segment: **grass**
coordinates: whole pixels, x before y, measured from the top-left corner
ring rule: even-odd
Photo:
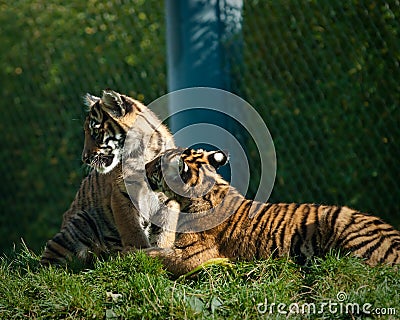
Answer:
[[[374,310],[397,315],[384,315],[380,319],[397,319],[400,314],[400,277],[398,271],[389,267],[370,268],[357,259],[349,257],[341,257],[333,253],[329,255],[323,260],[316,260],[309,268],[301,267],[286,259],[257,261],[253,262],[235,262],[232,266],[214,265],[201,270],[194,278],[171,279],[158,261],[147,257],[142,253],[121,257],[117,256],[104,261],[97,260],[91,270],[73,270],[66,268],[43,268],[38,265],[39,257],[25,249],[17,253],[12,257],[2,257],[0,265],[0,319],[190,319],[257,319],[261,318],[282,319],[370,319],[380,318]],[[363,307],[370,314],[361,312]],[[358,314],[356,306],[361,307]]]

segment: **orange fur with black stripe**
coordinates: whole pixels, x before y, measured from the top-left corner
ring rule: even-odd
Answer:
[[[324,256],[330,249],[339,249],[343,252],[350,252],[372,266],[383,263],[392,265],[400,263],[400,232],[380,219],[346,207],[306,204],[260,203],[246,199],[216,173],[216,169],[228,161],[227,156],[221,151],[210,152],[187,149],[172,149],[145,165],[151,189],[164,192],[169,199],[174,199],[181,205],[181,212],[187,212],[183,216],[192,215],[194,219],[184,221],[179,228],[188,232],[177,234],[173,248],[152,248],[144,250],[148,255],[161,258],[167,269],[176,276],[183,275],[210,259],[217,258],[242,259],[249,260],[274,256],[288,255],[300,263],[304,263],[313,256]],[[190,232],[190,228],[197,229],[202,226],[204,231]]]
[[[109,89],[104,91],[101,98],[87,94],[85,98],[89,111],[84,124],[85,139],[82,160],[94,169],[83,181],[70,207],[64,214],[61,229],[47,244],[41,259],[42,264],[63,263],[75,256],[85,262],[93,255],[97,255],[135,248],[148,248],[151,242],[160,247],[170,246],[173,240],[173,233],[163,230],[149,241],[149,218],[159,211],[158,196],[148,187],[145,177],[144,164],[162,151],[174,146],[173,137],[152,111],[138,101]],[[132,199],[129,195],[135,195]]]

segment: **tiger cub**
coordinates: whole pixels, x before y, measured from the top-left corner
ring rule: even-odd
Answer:
[[[144,250],[148,255],[161,258],[167,269],[176,276],[186,273],[210,259],[223,258],[251,260],[255,258],[263,258],[289,255],[297,262],[303,264],[313,256],[323,256],[331,249],[338,248],[342,251],[350,252],[372,266],[382,263],[393,265],[400,263],[400,232],[376,217],[367,215],[346,207],[331,206],[312,204],[283,204],[261,203],[246,199],[216,173],[216,169],[228,162],[227,155],[221,151],[210,152],[187,149],[172,149],[146,164],[146,173],[153,190],[162,191],[171,199],[175,199],[181,206],[181,215],[193,215],[194,217],[187,227],[183,226],[178,227],[187,231],[176,235],[175,245],[171,248],[152,248]],[[199,226],[204,226],[203,231],[190,232],[190,224],[193,229],[199,230]]]
[[[172,135],[151,110],[139,102],[129,97],[108,89],[103,91],[101,98],[86,94],[85,102],[89,109],[84,125],[85,140],[82,155],[82,161],[94,169],[83,181],[69,209],[64,213],[61,229],[47,244],[41,258],[41,264],[62,264],[74,257],[86,262],[95,255],[136,248],[149,248],[149,218],[156,213],[163,214],[159,212],[159,200],[153,191],[147,185],[144,168],[145,162],[152,159],[165,149],[174,147]],[[174,233],[164,230],[150,240],[154,246],[164,247],[172,245]],[[143,145],[146,141],[150,142],[147,146]],[[121,165],[123,157],[125,166]],[[137,197],[131,199],[129,194]]]

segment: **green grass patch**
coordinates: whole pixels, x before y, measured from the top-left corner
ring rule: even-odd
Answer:
[[[325,260],[317,259],[310,267],[301,267],[286,259],[245,262],[237,262],[231,265],[212,265],[199,271],[195,277],[172,280],[157,260],[149,258],[142,253],[96,261],[92,269],[78,271],[67,268],[43,268],[39,266],[39,257],[25,249],[11,257],[2,257],[0,265],[0,319],[160,319],[258,319],[262,318],[277,319],[396,319],[400,317],[400,273],[391,267],[370,268],[357,259],[330,254]],[[377,313],[386,313],[382,317]]]

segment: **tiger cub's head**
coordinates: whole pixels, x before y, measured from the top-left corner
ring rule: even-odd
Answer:
[[[95,169],[101,173],[108,173],[117,166],[120,161],[126,135],[130,127],[132,126],[137,114],[140,110],[141,105],[138,101],[109,89],[104,90],[101,98],[88,94],[84,98],[89,111],[84,124],[85,137],[84,148],[82,154],[82,161]]]
[[[228,161],[228,157],[226,153],[222,151],[209,151],[178,148],[179,149],[169,149],[153,160],[146,164],[146,174],[151,188],[155,191],[160,191],[166,194],[168,198],[180,199],[185,198],[199,198],[206,195],[213,188],[215,184],[219,184],[229,185],[215,172],[219,167],[225,165]]]

